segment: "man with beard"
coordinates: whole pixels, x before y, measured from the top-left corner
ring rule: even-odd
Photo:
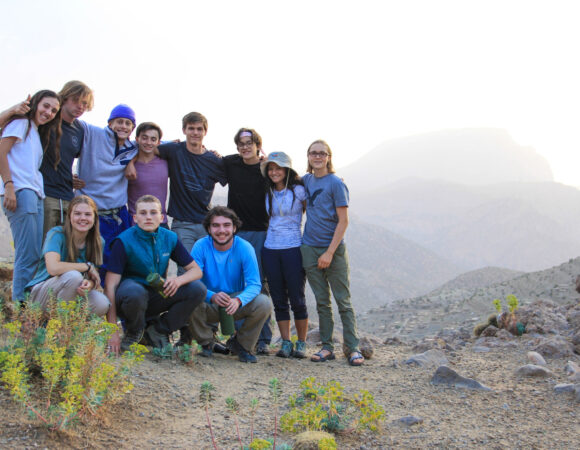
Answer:
[[[272,312],[272,304],[269,298],[261,292],[260,276],[255,252],[250,243],[234,235],[242,223],[233,210],[218,205],[210,210],[203,221],[203,225],[209,235],[195,242],[192,252],[192,256],[203,272],[202,282],[207,286],[206,302],[198,307],[192,316],[190,330],[193,337],[202,347],[204,356],[212,356],[214,336],[212,325],[219,321],[219,307],[225,308],[225,312],[236,320],[244,319],[243,325],[230,340],[229,345],[231,352],[238,355],[240,361],[254,363],[258,361],[251,351],[255,346],[263,325]]]

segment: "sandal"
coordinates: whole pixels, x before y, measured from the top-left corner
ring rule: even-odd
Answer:
[[[330,350],[323,348],[318,352],[313,355],[312,356],[310,360],[313,362],[324,362],[332,360],[336,359],[335,358],[335,354]],[[328,354],[324,355],[324,352],[328,352]]]
[[[351,353],[350,357],[348,359],[350,365],[353,366],[362,366],[365,360],[363,356],[359,351],[356,351]]]

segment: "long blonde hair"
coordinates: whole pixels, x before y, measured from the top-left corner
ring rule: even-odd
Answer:
[[[73,240],[73,232],[71,222],[72,213],[75,207],[79,204],[87,204],[92,209],[93,213],[94,225],[88,232],[85,243],[86,260],[98,266],[102,265],[102,259],[103,251],[101,237],[99,229],[99,222],[97,206],[91,198],[85,195],[81,195],[76,197],[71,201],[67,211],[66,219],[64,225],[65,240],[67,247],[67,262],[76,262],[79,255],[79,251],[75,246]]]
[[[312,146],[316,144],[320,144],[325,146],[327,150],[328,154],[328,158],[326,166],[328,173],[331,174],[335,173],[332,162],[332,152],[327,142],[321,139],[313,141],[308,148],[307,153],[307,173],[313,173],[313,169],[308,158],[309,153]]]

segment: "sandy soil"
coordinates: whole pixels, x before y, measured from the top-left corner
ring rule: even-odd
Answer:
[[[450,448],[473,447],[496,448],[543,448],[568,449],[580,447],[580,406],[571,394],[554,394],[554,384],[568,381],[563,369],[567,360],[553,359],[547,362],[555,376],[547,379],[516,378],[514,371],[527,362],[524,342],[519,342],[513,349],[496,349],[484,354],[471,352],[471,344],[452,352],[446,352],[451,367],[464,376],[472,377],[492,388],[492,392],[471,391],[430,385],[435,368],[408,367],[404,362],[414,351],[407,345],[378,345],[373,358],[362,368],[351,368],[342,357],[327,363],[313,363],[307,360],[284,359],[273,356],[260,357],[258,364],[241,364],[235,357],[216,355],[210,359],[198,357],[191,367],[177,362],[158,360],[150,355],[137,372],[134,391],[120,404],[115,406],[106,422],[79,425],[76,429],[63,433],[51,433],[22,414],[18,406],[12,402],[4,391],[0,391],[1,422],[0,427],[0,448],[212,448],[204,411],[198,397],[201,383],[208,380],[217,388],[216,399],[210,413],[219,448],[238,448],[234,422],[225,407],[225,398],[232,395],[242,406],[240,425],[244,445],[249,443],[249,403],[251,398],[259,398],[255,436],[272,437],[274,415],[268,391],[268,380],[276,376],[280,380],[283,394],[280,414],[287,410],[286,399],[298,390],[299,382],[307,376],[315,376],[319,381],[338,380],[349,394],[364,388],[373,393],[377,402],[384,406],[387,416],[383,429],[378,433],[347,433],[336,436],[340,448]],[[423,418],[423,423],[409,427],[391,423],[408,414]],[[293,435],[283,434],[277,439],[292,444]]]

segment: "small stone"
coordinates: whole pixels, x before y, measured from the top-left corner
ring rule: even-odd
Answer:
[[[531,351],[527,353],[527,357],[529,361],[533,364],[540,366],[545,366],[547,365],[545,359],[539,353],[534,351]]]
[[[423,419],[412,415],[409,415],[402,417],[392,422],[394,424],[402,425],[407,427],[422,423],[423,423]]]
[[[564,368],[565,372],[570,375],[572,375],[576,373],[580,373],[580,368],[577,363],[576,363],[573,361],[568,361]]]
[[[460,375],[458,373],[446,366],[441,366],[436,370],[430,382],[435,385],[446,385],[452,387],[469,389],[487,391],[491,391],[492,389],[484,385],[473,379],[467,378]]]
[[[564,384],[559,384],[554,387],[554,392],[557,393],[571,393],[575,392],[575,385],[573,384],[566,384],[562,383]]]
[[[139,412],[139,417],[144,417],[145,415],[145,413],[143,412]]]
[[[444,353],[440,350],[432,349],[422,353],[411,356],[407,361],[406,359],[405,364],[415,364],[421,367],[441,366],[447,364],[448,360]]]
[[[522,376],[533,377],[549,377],[554,374],[549,370],[544,367],[531,364],[528,364],[521,367],[516,371],[516,375]]]
[[[485,353],[490,352],[491,349],[489,347],[483,346],[475,346],[471,349],[475,353]]]

